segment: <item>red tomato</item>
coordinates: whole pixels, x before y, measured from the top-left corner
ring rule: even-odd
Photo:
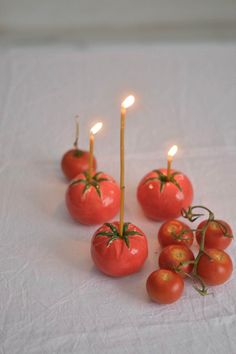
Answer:
[[[202,254],[199,260],[197,268],[197,273],[207,285],[218,285],[222,284],[227,281],[230,277],[233,270],[233,266],[232,261],[230,257],[227,253],[222,250],[214,249],[206,249],[207,254]]]
[[[161,169],[159,170],[151,171],[143,178],[139,184],[137,191],[137,198],[146,216],[151,219],[159,221],[180,217],[182,208],[185,209],[191,205],[193,197],[193,189],[190,181],[183,173],[171,170],[171,177],[170,181],[167,181],[167,169]]]
[[[166,247],[165,247],[160,254],[159,259],[159,264],[160,268],[168,269],[173,270],[178,267],[181,263],[185,262],[194,261],[194,256],[191,250],[187,247],[183,245],[170,245]],[[192,263],[181,266],[181,270],[186,273],[191,273],[191,272],[193,268],[193,264],[190,264]],[[179,274],[184,276],[181,271]]]
[[[232,235],[232,231],[229,225],[225,222],[221,220],[213,220],[215,221],[211,221],[207,227],[205,235],[205,242],[204,246],[207,248],[225,249],[229,246],[232,240]],[[196,231],[196,238],[199,245],[200,245],[201,240],[202,236],[202,232]],[[208,220],[204,220],[198,225],[197,229],[199,230],[203,228],[206,224]],[[228,236],[224,236],[225,231],[226,233],[227,231]],[[223,226],[219,225],[222,224]]]
[[[193,242],[193,233],[189,227],[189,226],[178,220],[175,219],[164,222],[160,228],[158,234],[158,238],[159,242],[162,247],[165,247],[172,244],[179,244],[189,246],[191,246]],[[185,232],[183,234],[183,231],[187,231]]]
[[[115,216],[119,210],[120,196],[120,189],[114,179],[106,174],[101,172],[96,173],[92,178],[91,182],[88,181],[87,173],[84,172],[83,174],[79,174],[72,182],[69,186],[66,193],[66,202],[70,215],[76,220],[83,224],[89,225],[102,223],[109,220]]]
[[[79,174],[88,170],[89,164],[89,152],[76,149],[73,149],[66,152],[63,157],[61,163],[62,170],[65,176],[70,180],[74,178]],[[94,157],[93,163],[94,173],[96,170],[96,160]]]
[[[119,222],[112,222],[111,224],[107,223],[100,227],[95,233],[91,242],[91,255],[95,264],[100,271],[110,276],[116,277],[123,276],[139,271],[143,265],[148,255],[148,246],[145,234],[136,226],[130,223],[125,223],[123,230],[123,237],[120,236],[119,231]]]
[[[159,269],[159,270],[152,272],[149,276],[146,283],[146,287],[149,297],[155,302],[162,304],[169,304],[174,302],[178,300],[181,296],[183,292],[184,288],[184,283],[183,279],[179,275],[172,271],[164,269]]]

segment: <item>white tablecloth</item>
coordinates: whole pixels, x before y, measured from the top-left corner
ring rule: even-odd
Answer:
[[[233,276],[227,284],[211,289],[211,295],[202,298],[193,290],[190,284],[186,284],[184,295],[177,303],[167,306],[160,306],[149,301],[145,288],[145,282],[149,273],[157,268],[157,255],[159,248],[156,237],[160,224],[147,220],[138,206],[135,195],[137,183],[145,173],[154,168],[165,166],[167,149],[174,143],[179,144],[179,152],[172,166],[183,171],[191,178],[194,186],[196,203],[204,203],[236,230],[235,208],[236,198],[235,178],[236,172],[236,44],[169,44],[130,46],[78,48],[66,47],[17,48],[1,47],[0,54],[0,210],[1,218],[0,271],[0,353],[146,353],[236,353],[236,284]],[[100,169],[119,179],[119,104],[130,91],[136,95],[137,103],[128,113],[126,135],[126,220],[135,223],[147,234],[149,245],[149,257],[141,273],[118,279],[113,279],[105,276],[95,269],[90,257],[90,239],[96,227],[81,226],[70,219],[65,206],[64,197],[67,184],[60,171],[60,158],[74,141],[74,115],[79,114],[81,118],[80,146],[88,148],[88,132],[93,122],[103,119],[105,129],[96,137],[95,150]],[[228,250],[235,259],[235,245]]]

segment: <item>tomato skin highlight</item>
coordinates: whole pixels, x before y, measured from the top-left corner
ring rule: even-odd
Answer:
[[[185,245],[189,247],[192,245],[193,241],[194,238],[193,233],[188,225],[181,221],[176,219],[172,219],[167,221],[162,224],[159,230],[158,235],[158,239],[161,246],[164,247],[168,246],[172,244],[181,245]],[[188,232],[183,234],[181,239],[175,238],[173,234],[171,233],[179,234],[182,230],[187,230]]]
[[[160,268],[166,269],[173,270],[179,266],[182,262],[194,261],[194,255],[190,249],[184,245],[169,245],[162,250],[159,256],[159,264]],[[193,268],[193,264],[190,264],[192,263],[181,266],[181,270],[186,273],[190,274]],[[184,277],[184,274],[181,272],[179,272],[180,275]]]
[[[206,284],[214,286],[215,285],[219,285],[225,283],[229,279],[231,275],[233,270],[233,266],[232,261],[230,257],[227,253],[222,250],[214,249],[206,249],[207,255],[203,254],[200,258],[197,268],[197,273],[202,279]],[[210,256],[211,258],[207,257]]]
[[[185,209],[191,205],[193,198],[193,188],[191,183],[187,176],[180,172],[175,177],[175,179],[178,183],[182,189],[182,191],[179,190],[176,185],[170,182],[166,182],[164,186],[162,191],[160,191],[161,184],[159,180],[147,181],[149,178],[153,178],[157,176],[153,170],[143,177],[138,186],[137,191],[137,198],[142,208],[145,215],[150,219],[158,221],[162,221],[179,217],[183,208]],[[164,175],[168,174],[166,169],[159,169]],[[177,171],[171,170],[171,174]]]
[[[103,231],[109,232],[110,231],[109,227],[104,224],[95,232],[92,238],[91,243],[91,256],[96,266],[99,270],[107,275],[114,277],[119,277],[128,275],[139,271],[142,267],[148,255],[148,247],[147,240],[145,235],[139,228],[132,224],[129,224],[128,231],[136,231],[142,235],[133,235],[129,237],[130,247],[128,247],[123,239],[119,238],[115,239],[109,246],[108,243],[109,239],[105,236],[97,236],[97,234]],[[112,222],[112,225],[116,227],[119,231],[119,222]]]
[[[160,304],[170,304],[178,300],[181,296],[183,292],[184,288],[184,282],[181,276],[174,272],[169,270],[164,269],[160,269],[151,273],[148,278],[146,282],[146,286],[147,292],[152,301],[156,302]]]
[[[69,212],[73,219],[84,225],[94,225],[103,223],[113,218],[117,214],[119,210],[120,196],[120,189],[118,185],[112,177],[104,173],[101,173],[100,177],[109,179],[105,181],[100,182],[101,198],[98,194],[95,188],[92,186],[85,192],[83,193],[84,188],[84,184],[80,183],[75,185],[69,185],[66,194],[66,204]],[[81,174],[76,177],[76,179],[83,179],[85,175]]]
[[[232,236],[232,231],[229,225],[224,221],[220,220],[216,220],[214,221],[210,221],[205,234],[205,245],[203,245],[207,248],[225,249],[229,246],[232,241],[232,238],[225,236],[220,226],[216,223],[217,221],[224,225],[226,228],[228,234]],[[199,245],[201,241],[202,235],[200,231],[196,231],[196,239]],[[209,220],[204,220],[198,225],[197,230],[201,229],[205,226],[208,221]]]
[[[79,174],[88,170],[89,166],[89,152],[87,151],[79,150],[75,149],[71,149],[64,154],[61,161],[61,167],[64,174],[68,180],[72,180],[74,178]],[[93,160],[93,168],[94,172],[96,171],[97,163],[95,157]]]

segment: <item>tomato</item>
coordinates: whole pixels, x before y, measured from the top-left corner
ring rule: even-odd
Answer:
[[[183,173],[172,170],[170,180],[167,180],[167,170],[165,169],[150,171],[140,182],[137,189],[137,198],[146,216],[151,219],[161,221],[179,217],[183,208],[185,209],[191,205],[193,197],[193,189],[190,180]]]
[[[205,250],[207,254],[202,254],[199,260],[197,268],[197,273],[207,285],[218,285],[222,284],[227,281],[230,277],[233,270],[233,266],[232,261],[230,257],[227,253],[222,250],[215,249],[207,249]]]
[[[64,155],[61,162],[61,167],[64,174],[69,180],[71,180],[77,176],[79,174],[88,170],[89,164],[89,152],[81,150],[76,149],[72,149],[72,150],[67,151]],[[94,157],[93,162],[94,173],[96,170],[96,160]]]
[[[72,181],[67,190],[66,195],[66,204],[70,214],[73,218],[83,224],[89,225],[102,223],[111,219],[118,213],[120,200],[120,189],[114,179],[103,172],[99,172],[94,175],[90,181],[86,172],[80,174]]]
[[[148,246],[145,234],[136,226],[130,223],[124,223],[123,232],[123,237],[120,236],[119,229],[120,222],[112,222],[111,224],[107,223],[101,226],[95,233],[92,238],[91,245],[91,255],[95,264],[100,271],[110,276],[117,277],[124,276],[139,271],[143,265],[148,255]]]
[[[185,262],[194,261],[194,256],[192,252],[189,248],[184,245],[170,245],[166,247],[165,247],[160,254],[159,259],[159,264],[160,268],[168,269],[173,270],[178,267],[181,263]],[[182,271],[186,273],[191,273],[191,272],[193,268],[193,264],[190,264],[192,263],[181,266],[180,267],[181,271]],[[180,272],[180,275],[185,275]]]
[[[213,220],[215,221],[210,221],[208,226],[207,227],[205,235],[205,242],[204,246],[207,248],[225,249],[229,246],[232,240],[232,231],[230,227],[225,221],[219,220]],[[200,245],[201,240],[202,236],[202,232],[196,231],[196,239],[199,245]],[[198,230],[202,229],[206,224],[208,220],[204,220],[198,225],[197,230]],[[228,236],[224,236],[225,232],[227,232]],[[219,225],[222,224],[223,226]]]
[[[149,297],[155,302],[162,304],[169,304],[174,302],[178,300],[181,296],[183,292],[184,288],[184,283],[183,279],[179,275],[172,271],[164,269],[160,269],[151,273],[148,278],[146,283],[146,287]]]
[[[188,246],[191,246],[193,242],[193,233],[189,227],[189,226],[178,220],[175,219],[164,222],[161,226],[158,233],[158,239],[161,246],[164,247],[173,244],[180,244]]]

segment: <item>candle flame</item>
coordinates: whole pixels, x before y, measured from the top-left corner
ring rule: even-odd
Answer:
[[[172,157],[176,154],[178,149],[177,145],[173,145],[169,150],[168,153],[168,157]]]
[[[123,101],[121,106],[126,109],[127,108],[128,108],[133,105],[133,104],[135,101],[135,97],[132,95],[130,95]]]
[[[103,124],[102,122],[98,122],[90,129],[90,133],[94,135],[98,132],[99,132],[103,125]]]

